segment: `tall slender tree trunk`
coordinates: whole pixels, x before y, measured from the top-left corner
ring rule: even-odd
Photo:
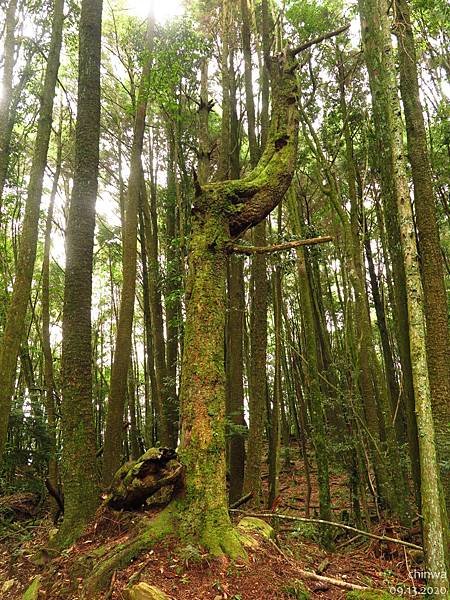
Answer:
[[[434,421],[432,411],[432,395],[427,363],[426,328],[423,302],[422,287],[412,213],[408,187],[404,186],[398,200],[398,208],[401,226],[402,243],[404,248],[410,332],[411,357],[413,373],[413,381],[416,400],[415,407],[418,428],[421,472],[421,489],[422,497],[421,512],[423,519],[423,541],[428,575],[427,581],[433,590],[432,597],[448,598],[449,588],[448,553],[448,522],[445,504],[442,500],[438,458],[436,449]]]
[[[47,62],[44,84],[42,91],[38,123],[29,182],[16,269],[16,274],[6,319],[0,355],[0,457],[4,454],[8,425],[15,380],[17,359],[21,342],[25,332],[25,320],[32,281],[37,247],[39,216],[45,168],[47,163],[47,153],[51,133],[53,106],[61,49],[63,21],[63,0],[55,0],[51,41]]]
[[[243,331],[244,295],[243,261],[241,257],[231,256],[228,261],[227,269],[228,275],[227,295],[228,299],[226,326],[226,365],[227,385],[226,404],[228,465],[230,486],[229,491],[229,498],[231,503],[239,499],[242,495],[245,460],[245,446],[243,434],[244,420],[243,352]],[[223,118],[229,117],[228,124],[222,124],[222,136],[221,143],[229,152],[228,157],[223,156],[222,160],[227,160],[227,165],[221,169],[232,179],[238,179],[240,175],[240,164],[239,153],[240,149],[239,128],[237,113],[236,79],[234,65],[234,49],[229,46],[230,27],[235,18],[229,6],[231,13],[222,25],[229,27],[221,32],[229,53],[223,53],[223,60],[227,61],[222,66],[227,72],[223,80],[223,85],[228,85],[228,89],[223,91],[223,103],[227,103],[228,107],[223,107]]]
[[[128,372],[128,404],[130,420],[130,427],[129,434],[130,440],[131,460],[137,460],[141,454],[141,451],[139,443],[139,433],[138,418],[136,386],[133,364],[131,360]]]
[[[228,457],[230,481],[229,498],[231,504],[242,497],[245,460],[245,448],[243,430],[245,426],[244,411],[243,362],[243,333],[245,300],[244,295],[243,262],[242,258],[235,256],[230,256],[228,266],[228,307],[226,356],[227,368],[227,406],[228,434]]]
[[[148,283],[150,318],[154,359],[156,390],[155,403],[159,417],[158,428],[158,439],[161,445],[171,447],[176,446],[176,440],[171,439],[167,412],[168,408],[166,380],[167,372],[165,349],[164,329],[159,271],[157,217],[156,212],[156,191],[153,182],[150,194],[150,205],[144,180],[142,176],[141,183],[141,188],[145,233],[146,252],[148,263]]]
[[[272,406],[269,415],[268,423],[269,435],[269,485],[268,506],[270,510],[278,498],[280,486],[279,483],[280,469],[281,421],[282,389],[281,352],[282,318],[282,276],[281,267],[277,264],[273,277],[273,299],[274,321],[275,352],[274,361],[274,378],[273,385]]]
[[[392,184],[395,174],[395,162],[392,145],[388,141],[391,137],[389,84],[389,73],[384,63],[385,59],[381,53],[383,46],[382,31],[379,19],[387,19],[387,16],[380,16],[382,9],[373,2],[361,1],[359,5],[362,25],[362,36],[372,98],[373,120],[377,154],[377,164],[380,174],[381,194],[383,205],[388,247],[392,265],[392,275],[397,285],[392,286],[394,302],[395,328],[402,370],[402,387],[406,411],[408,443],[416,494],[418,499],[420,484],[417,427],[414,411],[414,394],[409,339],[409,331],[405,269],[395,188]],[[392,46],[388,40],[390,46],[386,50],[392,55]],[[398,99],[394,111],[399,111]],[[378,226],[383,227],[381,221]]]
[[[380,369],[377,356],[375,351],[368,303],[365,291],[365,273],[363,257],[363,242],[361,238],[360,227],[362,207],[362,198],[358,196],[356,186],[357,177],[354,159],[353,143],[348,122],[348,113],[345,95],[345,76],[343,64],[340,60],[339,69],[340,102],[344,127],[347,177],[351,207],[350,216],[352,243],[353,263],[355,270],[355,302],[357,314],[357,320],[361,331],[360,344],[361,376],[364,398],[368,389],[373,393],[378,395],[379,418],[381,426],[380,430],[386,435],[386,450],[390,474],[389,480],[385,482],[382,474],[380,483],[384,486],[384,497],[405,526],[410,520],[408,501],[409,489],[401,465],[401,458],[399,453],[398,444],[393,427],[393,398],[388,404],[386,395],[390,390],[386,389],[382,381],[378,386]],[[370,370],[369,363],[373,369],[372,382],[370,382]],[[372,413],[372,407],[366,416]]]
[[[308,361],[305,367],[305,383],[312,428],[312,439],[314,446],[319,488],[319,503],[320,517],[325,520],[332,520],[330,490],[328,453],[326,447],[326,435],[322,393],[319,380],[320,369],[318,360],[319,352],[317,344],[317,334],[314,322],[313,301],[310,278],[308,276],[306,261],[305,249],[300,247],[297,251],[297,277],[303,318],[302,321],[304,342],[303,349],[304,358]],[[302,206],[295,202],[295,196],[291,193],[288,204],[294,231],[299,235],[303,228]],[[331,542],[329,529],[324,529],[322,535],[324,544],[329,546]]]
[[[267,402],[266,369],[268,285],[266,266],[266,259],[264,255],[257,255],[252,258],[251,265],[250,292],[250,360],[248,377],[249,381],[249,427],[247,447],[247,459],[244,477],[243,489],[245,493],[253,493],[252,503],[258,506],[261,500],[261,479],[260,475],[263,449],[264,424]],[[250,26],[250,18],[247,0],[241,0],[242,34],[246,104],[251,167],[255,168],[263,146],[267,140],[268,122],[269,82],[268,64],[263,64],[262,101],[263,107],[261,117],[261,146],[257,146],[256,127],[252,74],[252,60]],[[254,245],[266,246],[266,224],[263,220],[252,232]],[[263,29],[263,48],[269,52],[270,42],[265,19]]]
[[[361,5],[366,21],[362,23],[366,35],[371,31],[378,32],[377,45],[380,52],[378,65],[386,75],[384,89],[377,89],[378,95],[372,92],[372,100],[374,105],[382,99],[383,110],[381,114],[388,135],[384,142],[390,146],[390,156],[398,217],[400,228],[406,278],[406,286],[409,322],[410,347],[420,456],[423,529],[423,537],[427,568],[430,574],[429,583],[434,589],[434,597],[447,597],[449,588],[447,567],[448,537],[448,523],[445,506],[439,491],[441,487],[436,449],[432,411],[432,397],[427,362],[426,331],[422,289],[411,205],[405,171],[402,134],[403,128],[399,116],[398,100],[389,24],[387,18],[387,6],[384,0],[367,0]]]
[[[248,0],[241,0],[240,4],[241,8],[241,16],[242,24],[241,31],[243,55],[244,55],[244,71],[245,103],[247,115],[247,133],[249,145],[250,157],[250,162],[253,169],[256,165],[260,153],[256,133],[256,121],[254,99],[254,94],[252,76],[253,70],[252,59],[251,40],[250,17],[248,4]]]
[[[210,168],[210,161],[209,116],[212,105],[208,97],[208,62],[206,58],[203,58],[200,67],[201,73],[200,96],[200,103],[198,111],[198,127],[199,149],[199,156],[198,177],[201,184],[205,183],[209,180]]]
[[[55,171],[47,216],[44,245],[44,253],[42,269],[42,298],[41,302],[42,316],[42,343],[44,359],[45,405],[46,410],[50,441],[50,455],[48,467],[48,477],[54,489],[58,489],[58,466],[56,453],[57,449],[56,430],[56,416],[55,387],[52,350],[50,340],[50,260],[51,240],[54,206],[61,169],[62,155],[62,113],[61,111],[57,142],[57,154]]]
[[[130,364],[136,281],[138,212],[142,178],[142,154],[149,89],[148,80],[151,68],[154,27],[153,17],[149,15],[147,34],[147,52],[138,93],[134,126],[129,179],[127,192],[123,240],[123,277],[118,325],[117,329],[114,359],[112,368],[108,408],[105,431],[103,470],[103,484],[107,486],[111,483],[114,474],[121,464],[123,420],[127,387],[128,371]]]
[[[167,415],[167,419],[170,438],[173,442],[175,448],[178,440],[179,404],[177,389],[177,369],[178,347],[181,312],[180,297],[181,275],[181,265],[177,235],[177,184],[176,161],[175,134],[174,130],[169,130],[168,135],[169,141],[167,179],[167,190],[165,211],[166,217],[166,274],[165,297],[166,353],[166,363]]]
[[[395,31],[397,36],[400,77],[400,88],[406,124],[408,155],[411,166],[414,191],[416,221],[421,262],[426,324],[427,357],[438,458],[441,468],[441,478],[448,512],[450,512],[450,341],[447,297],[444,281],[444,273],[430,161],[427,146],[427,138],[419,90],[417,62],[415,46],[408,0],[396,0]]]
[[[65,504],[64,521],[59,531],[57,541],[60,546],[68,546],[80,535],[86,524],[93,516],[100,500],[96,459],[95,431],[93,416],[91,322],[93,254],[95,223],[95,209],[98,181],[100,124],[100,73],[102,0],[82,0],[79,31],[78,97],[75,139],[75,166],[71,199],[66,230],[66,261],[63,319],[62,362],[62,438],[63,442],[62,465],[62,476]]]
[[[10,127],[10,122],[11,114],[10,109],[12,101],[13,89],[13,72],[15,60],[15,51],[16,41],[15,37],[16,17],[16,13],[18,0],[10,0],[8,4],[5,16],[5,29],[4,38],[3,61],[2,92],[0,95],[0,216],[2,209],[2,202],[4,185],[6,180],[9,157],[9,145],[11,132]]]
[[[153,420],[153,413],[155,413],[157,423],[163,422],[163,410],[160,401],[157,385],[153,347],[152,327],[151,318],[148,270],[146,243],[146,235],[145,231],[143,211],[141,202],[139,217],[140,237],[142,270],[143,290],[143,301],[144,323],[147,376],[149,380],[150,387],[151,397],[151,402],[146,405],[145,429],[147,446],[153,444],[154,425]]]

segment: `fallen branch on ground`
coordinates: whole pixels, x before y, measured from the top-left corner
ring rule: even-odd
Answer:
[[[373,589],[368,587],[355,584],[339,579],[334,578],[326,576],[319,575],[314,572],[307,571],[299,568],[299,572],[303,577],[313,579],[322,582],[341,587],[346,589],[355,590],[370,590]]]
[[[382,536],[369,532],[355,528],[351,526],[340,523],[319,519],[303,517],[297,517],[289,515],[285,515],[276,513],[249,513],[249,512],[237,509],[230,509],[231,512],[236,512],[244,514],[246,516],[251,516],[261,518],[275,518],[293,521],[305,522],[329,525],[344,529],[350,531],[375,539],[383,541],[397,543],[413,549],[423,551],[423,548],[413,543],[383,535]]]
[[[342,580],[326,576],[320,575],[312,571],[306,571],[306,570],[297,568],[298,573],[302,576],[306,578],[313,579],[321,582],[326,583],[337,586],[347,589],[354,590],[370,590],[371,588],[363,586]],[[293,565],[297,567],[296,563],[287,556],[279,546],[277,546],[273,540],[269,540],[270,542],[283,557],[284,558]]]
[[[230,505],[230,509],[236,509],[240,506],[241,506],[250,500],[253,496],[253,492],[251,492],[238,499],[237,501]]]

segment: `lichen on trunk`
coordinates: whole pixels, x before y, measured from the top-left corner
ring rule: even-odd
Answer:
[[[227,511],[225,447],[225,386],[224,351],[226,259],[225,246],[228,239],[227,219],[221,194],[206,192],[210,206],[207,212],[195,215],[192,230],[187,297],[187,309],[181,389],[181,442],[179,452],[180,459],[185,469],[184,492],[178,502],[179,510],[179,528],[181,537],[196,538],[214,554],[225,552],[236,556],[241,550],[228,545],[227,531],[231,526]]]

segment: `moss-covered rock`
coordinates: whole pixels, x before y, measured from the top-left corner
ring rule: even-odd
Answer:
[[[40,584],[41,584],[41,576],[36,576],[33,580],[29,587],[26,590],[23,595],[23,599],[21,600],[38,600]]]
[[[302,580],[294,580],[285,585],[282,589],[283,593],[287,595],[288,597],[293,598],[299,600],[309,600],[310,596],[310,592],[305,585]]]
[[[346,600],[392,600],[396,597],[385,591],[381,590],[352,590],[346,594]]]
[[[125,591],[125,597],[129,600],[170,600],[169,596],[157,587],[148,584],[143,582],[133,585],[133,586]]]
[[[8,592],[13,588],[16,583],[16,580],[14,579],[9,579],[4,582],[2,586],[1,591],[2,594],[6,594]]]
[[[254,517],[247,516],[242,518],[238,525],[238,529],[246,533],[256,533],[267,539],[275,539],[275,531],[265,520]]]

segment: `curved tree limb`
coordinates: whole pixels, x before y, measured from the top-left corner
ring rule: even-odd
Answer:
[[[214,182],[203,186],[196,182],[196,197],[193,210],[194,213],[206,214],[215,211],[224,212],[228,220],[230,233],[233,238],[238,236],[264,219],[281,201],[291,182],[296,163],[299,121],[298,106],[298,86],[295,72],[296,62],[291,50],[289,48],[272,60],[273,96],[273,109],[267,144],[257,166],[243,179]]]
[[[324,34],[312,39],[305,43],[298,46],[294,49],[292,51],[293,56],[295,56],[301,52],[327,39],[329,39],[338,35],[349,29],[350,25],[351,24],[347,24],[333,31]]]

